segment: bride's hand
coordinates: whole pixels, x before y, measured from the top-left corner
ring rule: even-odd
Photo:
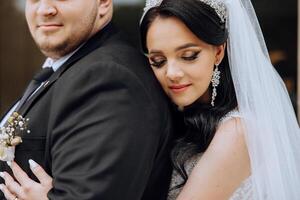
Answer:
[[[30,167],[33,173],[38,179],[40,183],[36,182],[28,177],[28,175],[19,167],[17,163],[12,162],[10,166],[17,181],[16,181],[6,172],[1,172],[0,175],[5,181],[5,185],[3,184],[0,185],[0,189],[4,194],[7,200],[48,200],[47,194],[52,187],[52,178],[45,172],[43,168],[34,161],[33,160],[29,160]]]

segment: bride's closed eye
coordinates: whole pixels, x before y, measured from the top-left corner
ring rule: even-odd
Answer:
[[[150,63],[151,66],[157,68],[159,68],[163,66],[166,62],[166,58],[165,58],[162,56],[152,56],[154,57],[149,57]]]
[[[192,61],[196,60],[199,56],[199,53],[202,51],[187,51],[183,53],[181,57],[183,60],[188,61]]]

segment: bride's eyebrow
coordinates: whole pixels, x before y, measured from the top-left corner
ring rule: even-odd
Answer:
[[[150,50],[148,54],[148,55],[153,54],[163,53],[161,52],[163,51],[157,50],[153,49],[155,50]]]
[[[178,51],[186,48],[193,47],[198,47],[200,46],[193,43],[188,43],[183,45],[182,45],[176,48],[175,51]]]
[[[175,51],[177,51],[188,48],[193,47],[199,47],[199,45],[192,43],[187,43],[185,44],[180,46],[175,49]],[[154,50],[150,50],[148,55],[151,54],[162,53],[162,51],[153,49]]]

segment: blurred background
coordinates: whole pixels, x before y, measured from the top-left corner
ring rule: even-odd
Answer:
[[[0,115],[4,113],[15,100],[21,95],[35,72],[39,70],[45,58],[38,50],[30,36],[26,23],[24,15],[24,7],[26,0],[1,0],[0,3],[0,99]],[[251,0],[256,10],[266,41],[271,59],[273,64],[283,79],[289,92],[295,111],[298,109],[300,114],[300,98],[297,98],[297,89],[300,92],[297,82],[297,71],[297,44],[298,7],[297,0]],[[115,6],[114,20],[117,25],[124,30],[135,44],[138,45],[138,25],[144,3],[145,0],[114,0]]]

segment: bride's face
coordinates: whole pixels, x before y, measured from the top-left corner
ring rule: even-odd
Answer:
[[[156,76],[164,90],[174,103],[181,107],[189,105],[199,99],[204,102],[209,102],[211,97],[209,90],[209,87],[212,77],[214,65],[220,63],[224,55],[224,45],[219,46],[215,46],[208,44],[201,40],[188,29],[184,23],[174,17],[163,18],[157,17],[150,26],[147,35],[147,46],[149,54],[149,61]]]

